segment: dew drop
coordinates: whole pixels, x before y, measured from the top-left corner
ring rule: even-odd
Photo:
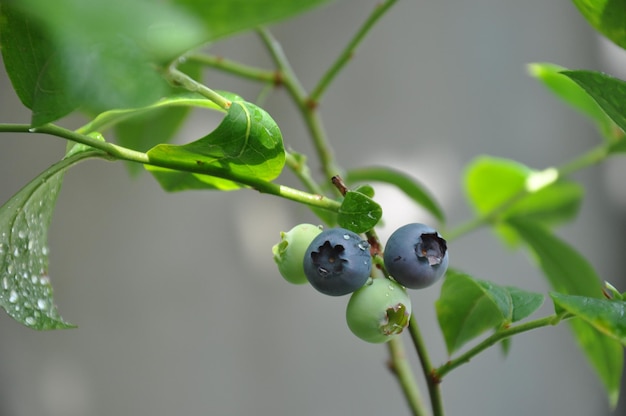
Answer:
[[[26,232],[23,230],[19,230],[18,232],[18,236],[20,239],[24,239],[26,236]]]
[[[33,133],[37,131],[37,129],[35,128],[30,128],[27,130],[31,133]]]
[[[12,303],[16,303],[19,297],[18,293],[14,290],[11,290],[9,298],[9,302]]]
[[[3,290],[8,290],[9,286],[9,282],[7,277],[4,277],[2,280],[2,286]]]
[[[46,256],[47,254],[48,256],[49,250],[47,246],[43,246],[41,249],[41,251],[42,255]]]
[[[29,240],[28,243],[28,251],[32,251],[34,247],[34,242],[33,240]]]
[[[18,246],[17,248],[16,246],[13,252],[13,254],[15,257],[19,257],[20,254]]]
[[[15,270],[14,271],[14,266],[11,264],[10,263],[7,267],[7,274],[12,275],[13,275]]]
[[[3,254],[5,251],[5,245],[4,243],[0,243],[0,254]]]
[[[35,324],[36,322],[36,320],[32,317],[30,316],[25,318],[25,322],[26,324],[31,326]]]
[[[43,310],[47,308],[48,304],[46,300],[44,299],[38,299],[37,301],[37,305],[38,309]]]
[[[48,276],[45,275],[40,277],[40,284],[43,285],[48,285],[50,282],[50,280]]]
[[[350,235],[346,234],[343,235],[344,240],[348,240],[350,239]]]

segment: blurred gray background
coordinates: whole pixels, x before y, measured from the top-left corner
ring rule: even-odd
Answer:
[[[60,313],[79,329],[38,334],[0,315],[0,416],[283,415],[311,416],[409,414],[395,380],[386,369],[387,348],[361,342],[350,333],[343,319],[347,298],[328,298],[307,287],[286,284],[275,270],[270,251],[281,231],[314,218],[297,204],[248,191],[228,193],[196,192],[165,194],[147,173],[130,181],[124,164],[90,160],[68,172],[50,230],[50,272]],[[600,141],[591,124],[559,102],[525,73],[526,63],[548,61],[572,68],[601,69],[621,75],[612,65],[611,47],[601,43],[568,0],[544,1],[449,0],[434,2],[401,1],[375,28],[324,99],[320,109],[340,163],[346,168],[385,163],[405,170],[425,182],[446,208],[451,227],[470,218],[459,176],[473,157],[484,154],[514,158],[537,169],[562,163]],[[516,336],[507,359],[494,347],[448,376],[442,386],[447,415],[608,415],[603,387],[582,356],[566,325]],[[624,161],[616,161],[575,175],[588,189],[578,222],[561,228],[559,233],[589,258],[603,278],[623,285]],[[272,27],[305,86],[310,89],[376,3],[372,1],[343,0]],[[549,288],[524,252],[506,251],[487,229],[456,240],[450,247],[452,265],[481,278],[546,293]],[[0,198],[2,202],[63,154],[65,143],[51,136],[2,134],[0,144]],[[434,364],[448,359],[433,310],[440,284],[411,294]],[[285,93],[278,91],[263,104],[281,126],[288,147],[311,154],[306,132]],[[377,187],[377,197],[385,212],[384,240],[399,224],[432,220],[391,188]],[[212,51],[251,64],[269,67],[271,63],[255,35],[244,35],[219,43]],[[29,114],[15,97],[4,72],[0,72],[0,122],[28,122]],[[205,80],[211,87],[233,90],[253,102],[261,86],[211,72]],[[176,140],[189,141],[212,129],[219,120],[212,114],[197,111]],[[83,121],[75,116],[62,123],[75,128]],[[297,184],[288,173],[279,181]],[[548,304],[537,315],[551,313]]]

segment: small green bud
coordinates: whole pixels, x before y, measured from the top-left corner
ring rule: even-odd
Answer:
[[[281,241],[272,247],[272,251],[274,260],[278,267],[280,274],[289,282],[295,284],[303,284],[308,282],[307,278],[304,272],[303,259],[306,251],[312,241],[322,230],[320,226],[305,223],[297,225],[287,232],[280,232]]]

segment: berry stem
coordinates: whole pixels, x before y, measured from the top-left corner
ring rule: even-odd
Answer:
[[[387,344],[391,357],[389,367],[398,380],[413,416],[426,416],[428,413],[424,405],[420,392],[419,387],[414,377],[409,363],[406,357],[404,346],[400,337],[393,337]]]
[[[440,383],[440,379],[435,376],[435,370],[431,363],[429,356],[416,319],[412,313],[409,323],[409,332],[417,353],[427,384],[433,412],[433,416],[444,416],[443,401],[441,394]]]
[[[557,325],[563,320],[568,319],[573,317],[573,315],[559,314],[555,314],[549,316],[506,328],[500,329],[466,352],[442,365],[438,368],[434,369],[433,376],[440,380],[452,370],[470,361],[473,357],[502,340],[510,337],[514,335],[550,325]]]

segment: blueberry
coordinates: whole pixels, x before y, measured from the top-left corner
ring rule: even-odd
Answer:
[[[390,236],[385,248],[383,259],[386,269],[396,281],[408,288],[417,289],[424,288],[433,284],[445,274],[448,264],[448,255],[446,242],[437,231],[426,225],[418,223],[412,223],[399,228]]]
[[[272,247],[273,257],[283,278],[289,282],[295,284],[303,284],[308,282],[304,271],[302,260],[306,250],[311,242],[317,235],[321,233],[321,227],[305,223],[297,225],[287,232],[280,232],[281,241]]]
[[[371,282],[354,292],[351,296],[346,309],[346,321],[351,331],[358,337],[368,342],[375,343],[386,342],[403,331],[408,325],[412,309],[410,300],[404,288],[394,281],[384,278],[375,278]]]
[[[343,228],[333,228],[323,231],[314,238],[305,253],[303,262],[304,270],[307,278],[313,287],[322,293],[333,296],[341,296],[353,292],[364,285],[368,279],[371,271],[372,261],[369,249],[369,243],[361,238],[358,234]]]

